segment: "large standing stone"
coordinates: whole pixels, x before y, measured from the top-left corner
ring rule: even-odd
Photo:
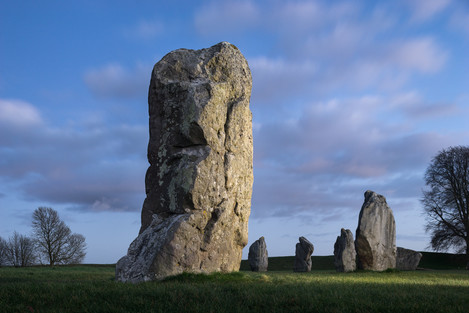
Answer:
[[[396,228],[392,210],[387,204],[384,196],[379,195],[372,191],[365,191],[365,200],[360,212],[358,225],[356,233],[356,246],[358,266],[360,269],[380,271],[396,267]]]
[[[268,267],[268,254],[266,245],[264,237],[261,237],[253,243],[249,249],[248,260],[252,271],[263,272],[267,271]]]
[[[247,62],[239,50],[231,43],[223,42],[210,48],[198,50],[179,49],[168,54],[154,66],[149,89],[149,117],[150,136],[148,148],[148,158],[150,165],[145,176],[146,196],[142,209],[140,234],[130,246],[127,254],[116,265],[116,278],[121,281],[137,282],[158,279],[184,272],[195,272],[232,271],[239,270],[243,247],[247,244],[253,177],[253,165],[252,116],[249,105],[252,84],[251,73]]]
[[[397,247],[396,266],[397,270],[416,270],[420,261],[422,257],[421,253],[413,250],[400,247]]]
[[[311,271],[312,263],[311,256],[314,250],[314,247],[312,243],[308,241],[305,237],[299,237],[299,243],[296,244],[296,248],[294,266],[294,272],[307,272]]]
[[[348,229],[346,230],[342,228],[341,231],[341,235],[337,237],[337,239],[334,245],[334,263],[335,267],[338,272],[350,272],[356,270],[356,253],[354,241],[352,232]]]

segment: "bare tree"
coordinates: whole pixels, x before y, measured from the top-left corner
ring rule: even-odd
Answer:
[[[469,263],[469,147],[463,146],[457,146],[442,150],[433,158],[425,173],[425,181],[428,189],[423,191],[423,197],[422,201],[427,219],[426,230],[431,233],[431,247],[437,251],[446,251],[450,248],[455,248],[458,253],[465,253]]]
[[[40,254],[51,266],[57,264],[72,264],[81,263],[86,255],[85,250],[86,246],[85,241],[85,237],[79,234],[72,234],[71,230],[59,217],[58,212],[50,208],[40,207],[34,211],[32,225],[35,239],[38,247],[38,251]]]
[[[14,232],[13,236],[9,238],[9,239],[6,245],[6,262],[16,267],[23,267],[32,265],[35,263],[36,259],[35,249],[33,240],[31,238],[21,235],[16,232]]]
[[[0,266],[6,265],[7,259],[6,252],[7,254],[7,244],[6,240],[4,240],[1,236],[0,238]]]

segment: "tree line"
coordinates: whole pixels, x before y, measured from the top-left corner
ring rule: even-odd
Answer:
[[[84,261],[86,245],[84,236],[80,234],[72,233],[71,230],[59,216],[57,212],[51,208],[40,207],[33,212],[32,229],[32,233],[30,237],[22,235],[16,232],[7,240],[0,237],[0,266],[11,266],[20,267],[29,266],[37,264],[48,264],[51,266],[59,264],[78,264]]]

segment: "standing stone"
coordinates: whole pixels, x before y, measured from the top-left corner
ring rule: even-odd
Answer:
[[[249,249],[248,260],[252,271],[259,272],[263,272],[267,271],[268,265],[268,254],[264,237],[261,237],[253,243]]]
[[[387,205],[385,197],[372,191],[365,191],[365,200],[360,212],[358,226],[356,232],[356,240],[357,262],[360,269],[380,271],[396,267],[396,229],[395,222],[391,208]]]
[[[350,272],[356,270],[356,253],[354,241],[352,232],[348,229],[346,230],[342,228],[341,231],[341,235],[337,237],[337,239],[334,245],[334,264],[337,272]]]
[[[299,237],[299,243],[296,244],[296,249],[294,267],[294,272],[307,272],[311,271],[312,263],[311,256],[314,250],[314,247],[312,243],[308,241],[305,237]]]
[[[416,270],[420,261],[421,257],[422,259],[422,254],[416,251],[410,249],[406,249],[401,247],[397,247],[396,266],[397,270]]]
[[[228,272],[239,270],[243,247],[247,244],[253,177],[253,157],[252,116],[249,106],[252,84],[251,73],[246,60],[238,49],[230,43],[223,42],[209,48],[198,50],[179,49],[169,53],[154,66],[149,87],[149,121],[150,137],[148,147],[148,160],[150,164],[145,177],[146,195],[141,214],[141,228],[138,236],[130,246],[127,254],[116,265],[116,278],[120,281],[138,282],[159,279],[184,272],[204,273],[218,271]]]

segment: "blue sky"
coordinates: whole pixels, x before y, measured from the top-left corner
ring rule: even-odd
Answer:
[[[29,235],[32,213],[39,205],[55,208],[73,231],[83,234],[88,241],[86,263],[114,263],[124,254],[140,228],[140,212],[144,197],[144,177],[147,166],[146,149],[148,138],[147,90],[153,65],[167,53],[178,48],[201,49],[225,40],[235,44],[247,59],[253,75],[252,109],[254,128],[254,182],[248,244],[265,235],[270,256],[293,255],[298,236],[306,236],[315,246],[315,255],[330,255],[341,227],[355,231],[365,190],[371,189],[386,197],[396,219],[398,246],[426,250],[430,238],[425,232],[420,200],[424,186],[423,174],[432,157],[445,147],[469,144],[469,52],[469,3],[461,0],[341,1],[25,1],[0,1],[0,236],[7,239],[15,231]]]

